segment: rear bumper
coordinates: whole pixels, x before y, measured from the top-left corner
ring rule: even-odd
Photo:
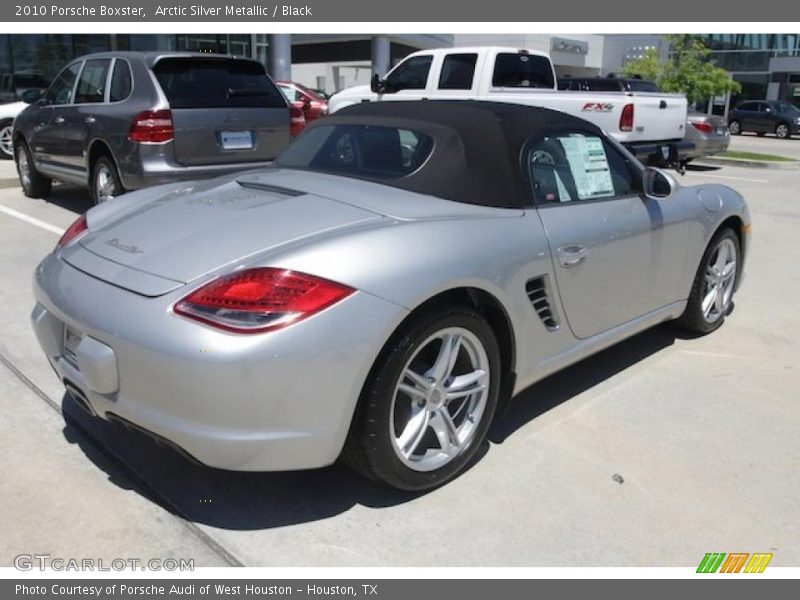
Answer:
[[[162,154],[156,152],[148,155],[139,155],[140,160],[133,160],[120,164],[120,178],[125,189],[130,191],[152,186],[183,181],[207,179],[247,170],[260,168],[269,165],[273,161],[227,163],[203,165],[182,165],[167,156],[166,152]]]
[[[37,337],[58,377],[82,397],[84,408],[106,420],[120,422],[211,467],[248,471],[290,470],[321,467],[335,462],[342,448],[362,386],[383,343],[407,313],[405,309],[360,291],[327,310],[291,327],[270,333],[243,336],[223,332],[172,314],[169,307],[187,291],[182,288],[158,298],[148,298],[117,288],[78,271],[53,254],[48,256],[37,269],[34,286],[37,303],[30,318]],[[65,325],[82,336],[71,360],[64,351]]]
[[[686,158],[697,158],[719,154],[726,151],[730,144],[730,137],[727,136],[717,138],[693,140],[694,144],[694,149],[690,151]]]

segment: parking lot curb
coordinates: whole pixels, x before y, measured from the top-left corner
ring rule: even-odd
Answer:
[[[8,177],[0,177],[0,189],[5,189],[10,188],[19,187],[20,185],[19,179],[16,177],[12,178]]]
[[[699,164],[704,164],[718,166],[739,166],[756,168],[787,170],[800,170],[800,161],[766,161],[742,159],[718,157],[704,157],[696,162]]]

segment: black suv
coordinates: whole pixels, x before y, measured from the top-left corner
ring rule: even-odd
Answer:
[[[779,139],[788,139],[793,134],[800,134],[800,110],[794,105],[786,101],[768,100],[760,100],[740,103],[729,115],[729,130],[732,135],[737,135],[747,131],[755,132],[760,136],[769,133],[774,133]]]

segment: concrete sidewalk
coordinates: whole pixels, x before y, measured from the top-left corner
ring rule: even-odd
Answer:
[[[4,159],[0,159],[0,189],[19,187],[20,185],[15,162],[12,160]]]

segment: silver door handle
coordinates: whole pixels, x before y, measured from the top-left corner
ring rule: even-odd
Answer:
[[[65,121],[64,117],[59,116],[54,118],[54,123],[59,124],[63,123]]]
[[[84,119],[84,120],[86,124],[92,124],[96,122],[96,118],[91,116],[89,116]]]
[[[558,256],[560,265],[567,268],[578,265],[586,259],[588,255],[588,250],[584,247],[575,245],[558,248]]]

